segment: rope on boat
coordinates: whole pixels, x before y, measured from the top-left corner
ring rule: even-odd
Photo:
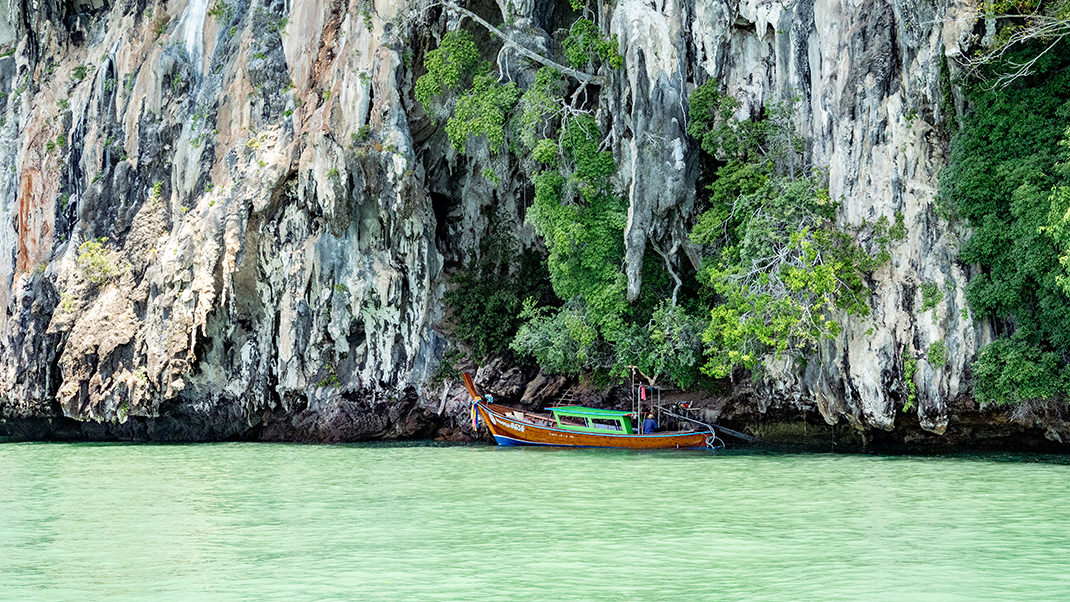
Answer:
[[[712,450],[723,449],[725,445],[724,441],[717,437],[716,432],[707,437],[705,442],[708,449]],[[718,441],[720,443],[718,446]]]
[[[725,434],[738,438],[751,443],[760,443],[761,439],[730,429],[717,425],[707,424],[692,417],[678,414],[665,409],[661,407],[661,411],[670,416],[696,423],[705,427],[713,432],[715,439],[719,439],[717,436],[718,429]]]

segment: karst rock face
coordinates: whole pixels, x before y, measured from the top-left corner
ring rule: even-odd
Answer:
[[[480,175],[491,159],[459,156],[412,96],[424,55],[460,17],[436,3],[371,0],[3,0],[0,19],[0,259],[0,407],[8,420],[64,418],[151,438],[289,438],[332,440],[431,435],[439,427],[464,421],[467,404],[457,388],[431,382],[449,340],[441,324],[448,269],[473,257],[489,229],[508,229],[528,244],[538,244],[523,215],[530,196],[524,175],[506,170],[497,185]],[[950,80],[962,41],[980,26],[969,3],[939,0],[825,1],[620,0],[596,7],[619,41],[626,63],[597,88],[598,116],[619,165],[617,186],[630,204],[625,235],[630,296],[638,294],[641,258],[648,244],[668,254],[693,254],[686,234],[702,202],[699,149],[685,133],[688,93],[711,77],[742,102],[741,115],[778,102],[792,107],[813,164],[825,167],[845,225],[902,214],[909,234],[891,247],[891,261],[872,275],[872,314],[851,320],[803,369],[770,362],[749,403],[819,410],[826,421],[889,430],[905,399],[904,355],[917,357],[915,422],[937,434],[949,424],[948,402],[968,393],[968,366],[989,336],[987,326],[964,315],[965,268],[955,261],[957,238],[967,235],[938,216],[934,200],[957,98]],[[535,0],[469,7],[533,46],[547,48],[565,5]],[[930,366],[924,352],[937,340],[947,346],[947,364]],[[923,312],[922,283],[936,284],[944,298]]]

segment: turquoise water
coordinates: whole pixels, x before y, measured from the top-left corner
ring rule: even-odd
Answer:
[[[0,600],[496,600],[1070,600],[1070,467],[1059,459],[1019,456],[921,458],[829,455],[665,453],[478,447],[307,446],[236,443],[174,446],[0,443]]]

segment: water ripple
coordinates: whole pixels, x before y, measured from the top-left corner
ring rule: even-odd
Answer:
[[[1070,597],[1070,509],[1065,501],[1069,468],[1063,458],[1003,455],[925,458],[828,455],[662,453],[478,447],[315,446],[248,444],[157,446],[62,444],[1,444],[0,449],[0,600],[100,600],[569,600],[1050,600]]]

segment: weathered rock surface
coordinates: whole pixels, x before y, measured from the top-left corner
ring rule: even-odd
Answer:
[[[0,364],[0,411],[11,431],[170,439],[237,438],[341,440],[462,433],[468,408],[460,384],[431,381],[448,341],[439,330],[447,267],[471,258],[490,228],[508,228],[529,244],[535,236],[524,222],[524,180],[499,163],[500,186],[481,177],[484,162],[458,157],[411,96],[423,54],[456,18],[424,3],[353,0],[106,1],[8,0],[0,15],[0,73]],[[904,215],[909,236],[892,250],[892,263],[874,274],[873,314],[848,325],[801,374],[774,366],[746,398],[759,409],[817,413],[828,423],[883,430],[908,420],[935,434],[948,429],[951,402],[968,396],[968,367],[990,330],[964,314],[968,270],[954,261],[958,232],[934,213],[935,177],[944,163],[953,90],[948,80],[959,45],[976,24],[970,4],[959,1],[825,1],[622,0],[604,9],[627,62],[599,92],[599,113],[621,167],[618,184],[630,203],[627,231],[629,295],[638,294],[641,259],[648,242],[681,266],[692,254],[685,232],[697,209],[698,148],[684,133],[688,94],[698,84],[715,77],[752,112],[773,101],[792,105],[814,163],[828,166],[832,196],[842,200],[844,222]],[[481,14],[510,26],[533,43],[548,43],[561,5],[541,1],[479,5]],[[560,393],[567,383],[498,366],[486,382],[507,398],[534,404]],[[101,238],[114,276],[94,283],[77,264],[79,245]],[[904,415],[904,355],[918,357],[916,414]],[[921,283],[935,283],[945,294],[940,303],[922,312]],[[929,365],[925,351],[938,340],[948,348],[946,365]]]

